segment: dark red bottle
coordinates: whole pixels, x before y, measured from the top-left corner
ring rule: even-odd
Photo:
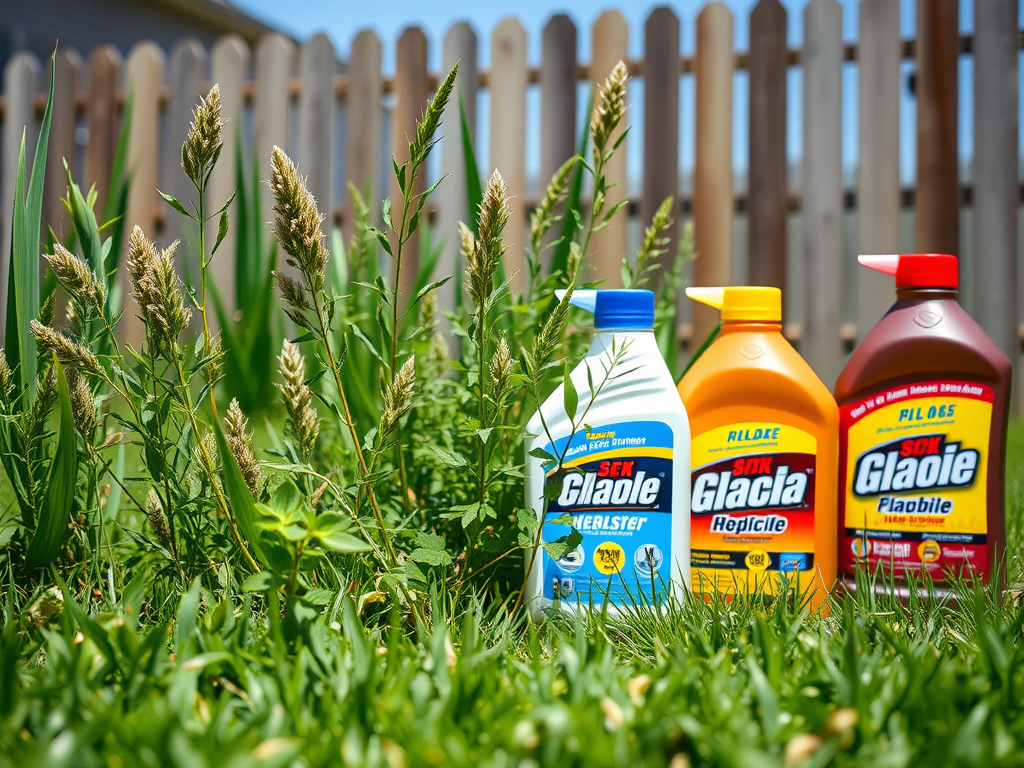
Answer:
[[[854,589],[857,566],[878,574],[875,590],[886,591],[893,580],[902,597],[909,595],[908,577],[923,587],[927,572],[938,596],[950,591],[946,583],[951,575],[981,576],[987,583],[1003,556],[1005,540],[1005,453],[1011,377],[1010,360],[958,303],[958,266],[956,257],[942,253],[858,257],[861,264],[896,276],[897,301],[858,345],[836,383],[835,396],[840,408],[839,526],[838,577],[848,589]]]

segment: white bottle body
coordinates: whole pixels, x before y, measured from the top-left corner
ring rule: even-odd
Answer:
[[[585,358],[570,374],[579,402],[576,415],[577,432],[565,410],[563,384],[547,399],[526,427],[526,503],[534,511],[543,530],[543,541],[552,541],[571,530],[569,526],[543,523],[569,514],[584,540],[574,551],[555,562],[542,547],[526,553],[526,598],[532,620],[541,621],[556,608],[571,611],[592,607],[614,613],[621,607],[662,602],[667,591],[680,599],[690,583],[690,436],[688,418],[672,377],[658,349],[653,331],[598,331]],[[557,476],[558,497],[544,502],[544,486],[549,473],[557,468],[550,459],[529,455],[538,448],[561,459],[563,470]],[[598,395],[591,406],[591,380]]]

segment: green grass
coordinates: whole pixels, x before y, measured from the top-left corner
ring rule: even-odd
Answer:
[[[664,617],[641,612],[616,621],[599,619],[531,627],[495,606],[472,608],[430,628],[400,626],[400,616],[367,599],[361,617],[347,594],[317,594],[324,614],[297,640],[286,639],[276,606],[259,608],[251,595],[213,595],[194,587],[185,594],[174,621],[147,622],[144,580],[127,585],[118,612],[87,616],[69,594],[48,628],[40,601],[18,616],[9,593],[0,661],[0,764],[24,766],[483,766],[912,766],[1017,766],[1024,762],[1024,608],[1015,590],[998,599],[970,589],[957,607],[837,598],[829,618],[812,618],[779,604],[677,605]],[[1008,458],[1009,568],[1020,573],[1021,517],[1024,510],[1024,427],[1014,424]],[[429,614],[443,616],[446,607],[437,603]],[[373,587],[354,588],[353,599]]]

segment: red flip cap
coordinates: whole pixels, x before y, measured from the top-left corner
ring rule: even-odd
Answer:
[[[927,253],[908,254],[861,255],[857,258],[861,265],[895,276],[897,289],[904,288],[947,288],[954,289],[958,287],[958,264],[957,257],[949,254]]]

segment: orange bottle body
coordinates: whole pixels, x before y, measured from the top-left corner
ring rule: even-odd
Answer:
[[[792,589],[814,609],[820,606],[836,581],[838,435],[839,413],[833,395],[782,335],[780,323],[743,321],[723,321],[721,334],[684,376],[677,387],[691,421],[691,569],[693,590],[707,596],[716,591],[727,596],[757,591],[775,594]]]

